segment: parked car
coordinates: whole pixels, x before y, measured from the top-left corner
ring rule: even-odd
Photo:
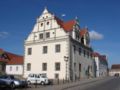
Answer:
[[[38,84],[45,85],[49,84],[49,80],[48,79],[45,75],[39,74],[29,74],[27,78],[27,79],[28,84]]]
[[[26,87],[27,85],[27,81],[17,79],[12,75],[4,75],[0,76],[0,87],[9,87],[13,89],[13,88],[20,87]]]
[[[114,77],[115,75],[115,77],[119,77],[119,73],[115,73]]]

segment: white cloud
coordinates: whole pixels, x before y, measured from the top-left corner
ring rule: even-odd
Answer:
[[[105,37],[101,34],[93,30],[94,31],[91,31],[89,32],[91,40],[100,40],[104,38]]]
[[[0,32],[0,38],[4,38],[8,37],[9,33],[4,31],[2,32]]]
[[[64,17],[67,15],[65,14],[60,15],[63,17]]]

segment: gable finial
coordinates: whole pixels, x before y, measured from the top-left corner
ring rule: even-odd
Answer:
[[[78,24],[79,24],[79,20],[77,16],[76,15],[75,19],[77,23]]]
[[[43,13],[48,13],[48,10],[46,6],[45,7]]]

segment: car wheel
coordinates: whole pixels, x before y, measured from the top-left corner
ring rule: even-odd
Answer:
[[[45,84],[42,80],[41,85],[45,85]]]
[[[26,83],[29,85],[32,83],[29,81]]]
[[[13,83],[11,83],[10,86],[11,89],[14,89],[15,88],[15,84]]]

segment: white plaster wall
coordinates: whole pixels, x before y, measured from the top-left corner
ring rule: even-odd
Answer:
[[[99,66],[99,62],[98,57],[95,57],[96,70],[96,77],[99,77],[99,73],[100,71]]]
[[[109,73],[110,76],[113,76],[117,73],[119,73],[120,76],[120,70],[110,70]]]
[[[86,73],[87,68],[88,70],[88,66],[92,66],[92,71],[91,71],[93,76],[94,72],[95,74],[94,69],[94,62],[92,58],[90,56],[89,58],[86,56],[84,56],[83,51],[79,56],[79,48],[82,47],[83,50],[83,47],[82,46],[77,46],[77,45],[76,43],[77,48],[76,46],[77,49],[75,53],[74,54],[74,50],[72,50],[72,54],[73,58],[72,57],[73,61],[73,65],[74,75],[73,77],[75,78],[75,74],[76,74],[78,78],[79,77],[79,73],[80,73],[80,78],[84,78],[82,79],[87,78]],[[75,62],[77,66],[76,65],[77,69],[75,72],[74,68],[74,62]],[[81,64],[81,72],[79,72],[79,68],[79,64]],[[73,47],[72,49],[74,49]],[[84,49],[85,49],[85,48],[84,47]]]
[[[15,75],[23,75],[23,65],[6,65],[6,74]],[[10,67],[12,67],[11,71],[10,72]],[[18,70],[15,69],[18,67]]]
[[[54,74],[57,73],[59,74],[59,78],[61,79],[65,78],[65,69],[66,71],[65,65],[64,56],[67,56],[68,55],[67,48],[67,41],[65,40],[61,40],[63,41],[58,41],[52,42],[42,43],[31,45],[27,45],[25,48],[25,61],[24,66],[25,70],[24,77],[27,77],[29,73],[46,73],[48,77],[48,78],[52,78],[52,79],[54,78]],[[55,62],[60,62],[61,64],[61,70],[59,71],[55,71]],[[59,53],[55,53],[55,46],[56,44],[60,44],[61,46],[61,52]],[[42,71],[42,63],[47,63],[47,71]],[[48,46],[48,52],[47,54],[43,54],[42,51],[43,53],[43,46]],[[26,67],[27,63],[31,63],[31,71],[26,71]],[[30,46],[32,49],[32,55],[27,55],[27,50]]]

